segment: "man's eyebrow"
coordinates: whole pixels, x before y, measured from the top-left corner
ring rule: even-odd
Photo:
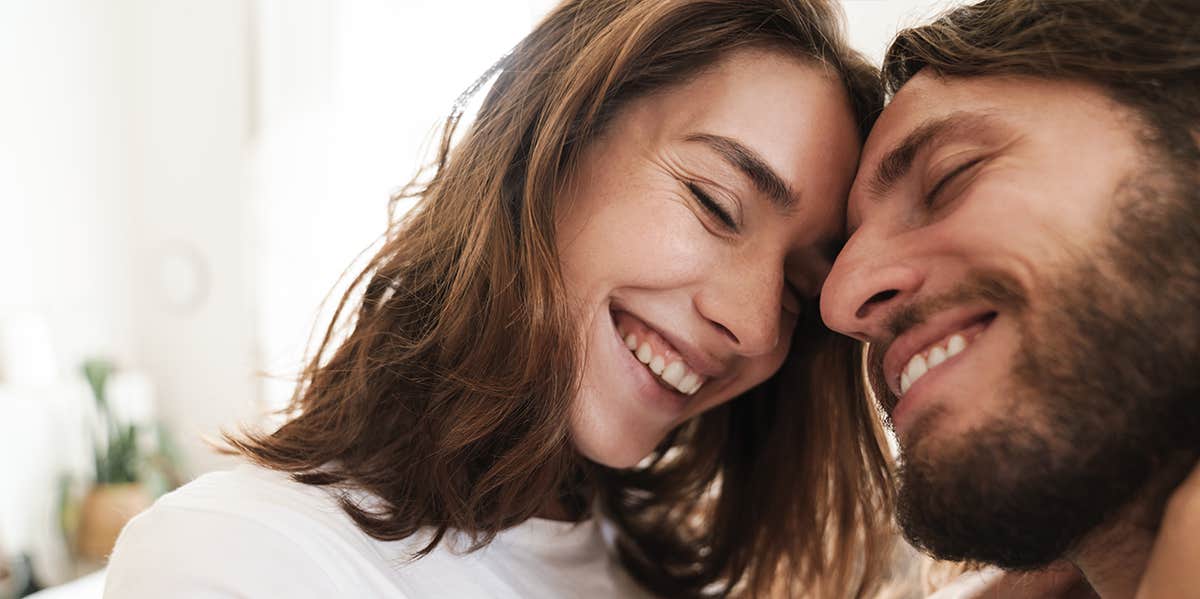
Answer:
[[[917,156],[930,145],[951,138],[967,137],[980,134],[995,127],[992,117],[985,113],[956,112],[946,116],[923,123],[911,132],[882,158],[869,185],[870,192],[877,197],[886,195],[898,181],[905,177],[911,169]]]
[[[712,134],[699,133],[687,136],[684,141],[704,143],[751,180],[754,185],[770,199],[777,209],[785,212],[791,210],[797,202],[797,195],[776,171],[755,151],[734,139]]]

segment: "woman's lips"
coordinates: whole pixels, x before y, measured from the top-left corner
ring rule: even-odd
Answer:
[[[623,344],[633,355],[653,376],[655,380],[670,390],[686,395],[693,395],[699,391],[707,379],[690,366],[685,358],[653,328],[628,312],[614,310],[613,315],[614,324]]]

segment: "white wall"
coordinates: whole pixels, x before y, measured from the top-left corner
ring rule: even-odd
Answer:
[[[84,358],[101,354],[129,364],[138,358],[134,308],[130,167],[123,93],[128,81],[118,40],[121,15],[105,4],[88,0],[46,0],[20,2],[0,1],[0,345],[0,500],[0,547],[33,554],[42,581],[55,582],[66,578],[66,549],[58,535],[58,477],[65,472],[84,472],[89,459],[85,417],[92,403],[84,384],[72,380]]]
[[[954,6],[966,3],[966,0],[841,0],[847,19],[847,27],[849,40],[852,45],[866,54],[875,64],[880,64],[887,47],[897,31],[903,28],[917,25],[928,21],[943,11]]]
[[[111,0],[0,1],[0,258],[0,324],[34,313],[48,325],[61,376],[74,376],[83,358],[105,354],[125,367],[147,371],[158,387],[161,413],[175,427],[193,472],[220,465],[198,438],[253,412],[255,406],[253,296],[247,247],[249,210],[245,187],[250,92],[249,3],[238,0]],[[186,260],[194,262],[207,280],[201,300],[188,310],[172,304],[172,294],[190,285]]]
[[[236,0],[126,0],[123,49],[130,71],[129,105],[134,267],[133,303],[138,362],[157,382],[162,417],[173,427],[193,471],[204,471],[229,462],[210,452],[200,438],[255,414],[255,369],[253,261],[249,249],[251,205],[248,199],[248,146],[252,100],[250,53],[252,3]]]
[[[134,354],[129,263],[130,256],[126,169],[128,161],[122,137],[123,118],[118,91],[121,64],[113,40],[114,15],[104,4],[86,0],[0,1],[0,323],[35,311],[49,326],[60,369],[73,371],[84,356],[100,352],[128,360]]]
[[[389,196],[415,174],[440,124],[459,95],[496,60],[512,47],[553,4],[550,0],[477,0],[454,2],[397,2],[390,0],[260,0],[257,21],[258,121],[255,130],[257,232],[254,255],[258,265],[258,325],[265,368],[275,376],[264,380],[263,398],[268,405],[280,406],[291,395],[291,375],[297,371],[315,323],[328,321],[345,285],[334,286],[351,262],[385,230]],[[324,311],[317,308],[328,295]]]

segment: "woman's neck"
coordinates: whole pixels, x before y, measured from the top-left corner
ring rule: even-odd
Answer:
[[[585,510],[573,509],[558,498],[552,498],[544,503],[537,513],[536,517],[549,520],[571,522],[577,522],[586,519],[589,511]]]

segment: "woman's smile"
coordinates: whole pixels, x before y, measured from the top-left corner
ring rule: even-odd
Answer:
[[[664,340],[645,324],[626,312],[613,313],[614,350],[620,363],[634,384],[633,397],[674,420],[686,413],[692,402],[692,395],[703,386],[703,380],[688,368],[679,355],[667,346]]]
[[[628,312],[615,311],[612,316],[618,332],[626,347],[636,359],[654,374],[657,380],[670,390],[689,396],[693,395],[701,389],[708,377],[700,372],[700,367],[694,366],[684,357],[684,352],[674,346],[652,327]]]

